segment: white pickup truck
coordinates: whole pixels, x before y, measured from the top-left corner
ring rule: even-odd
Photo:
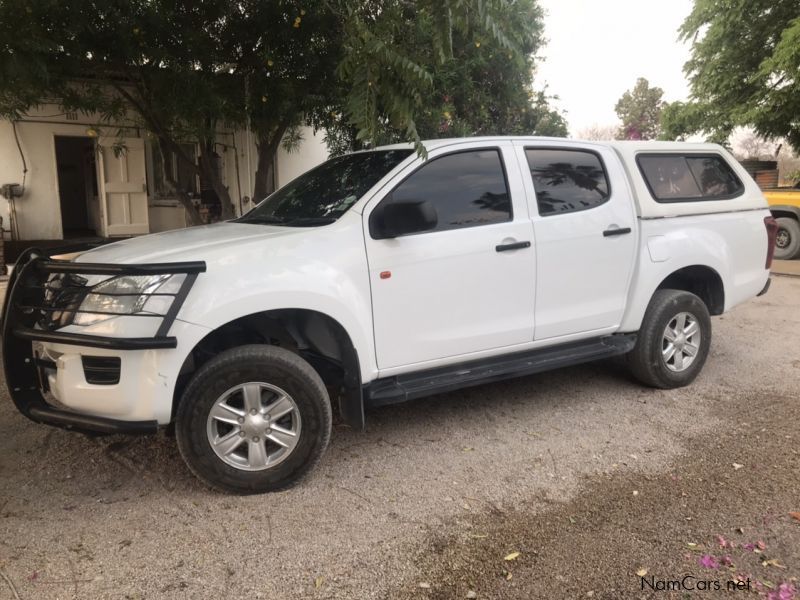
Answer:
[[[319,460],[331,437],[332,395],[343,423],[362,429],[366,409],[463,387],[624,354],[635,377],[646,385],[665,389],[686,385],[699,374],[710,350],[712,316],[767,291],[776,227],[758,186],[722,147],[707,144],[614,142],[598,143],[556,139],[503,137],[428,141],[426,160],[404,144],[337,157],[302,175],[234,221],[124,240],[79,254],[55,257],[31,248],[17,262],[3,311],[4,366],[11,397],[21,412],[34,421],[87,432],[149,433],[170,425],[189,469],[210,485],[239,494],[276,490],[297,480]]]

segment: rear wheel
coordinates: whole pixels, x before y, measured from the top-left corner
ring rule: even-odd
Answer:
[[[705,303],[695,295],[681,290],[657,290],[647,308],[635,347],[628,355],[628,363],[632,373],[640,381],[649,386],[666,389],[684,386],[692,382],[702,369],[709,351],[711,338],[711,320]]]
[[[776,219],[778,226],[775,242],[775,251],[774,256],[776,259],[787,260],[800,257],[800,221],[789,217],[782,217]]]
[[[181,454],[194,474],[213,487],[229,492],[246,494],[273,491],[289,486],[310,470],[319,460],[329,441],[331,429],[331,411],[329,397],[322,381],[314,369],[300,357],[282,348],[263,345],[254,345],[237,348],[221,353],[198,370],[184,392],[176,416],[176,437]]]

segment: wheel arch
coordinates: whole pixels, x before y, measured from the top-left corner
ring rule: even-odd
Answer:
[[[729,290],[719,269],[710,265],[686,261],[684,264],[673,265],[658,272],[649,272],[657,264],[648,262],[646,266],[644,279],[634,279],[632,286],[632,295],[628,302],[628,306],[619,329],[622,333],[639,331],[647,308],[656,292],[662,289],[678,289],[696,294],[703,300],[712,315],[722,314],[726,308],[726,300]]]
[[[173,393],[172,412],[173,421],[184,389],[197,369],[220,352],[248,344],[268,344],[285,348],[304,358],[317,372],[328,387],[334,389],[338,399],[338,407],[342,420],[352,428],[363,429],[364,425],[361,368],[358,352],[348,332],[340,322],[325,313],[309,309],[270,309],[240,316],[215,328],[205,335],[187,354],[179,372]]]
[[[690,292],[700,297],[706,305],[711,315],[721,315],[725,309],[725,287],[721,276],[716,270],[706,265],[695,264],[683,267],[672,272],[662,280],[653,292],[662,289],[675,289]]]
[[[792,218],[800,222],[800,208],[789,205],[772,205],[768,207],[774,218]]]

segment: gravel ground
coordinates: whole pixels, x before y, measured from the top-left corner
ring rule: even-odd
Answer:
[[[800,392],[800,279],[777,277],[769,294],[714,320],[712,355],[694,386],[676,391],[654,391],[634,385],[613,362],[588,365],[444,395],[371,412],[366,434],[336,427],[331,446],[316,472],[292,490],[258,497],[231,497],[207,490],[188,473],[171,438],[84,437],[32,424],[15,412],[3,388],[0,410],[0,598],[197,598],[218,595],[231,598],[469,598],[629,598],[648,597],[636,572],[647,569],[646,579],[679,579],[686,573],[723,583],[738,575],[751,578],[751,594],[764,594],[800,575],[800,524],[787,513],[800,510],[797,401]],[[685,596],[660,592],[655,597]]]

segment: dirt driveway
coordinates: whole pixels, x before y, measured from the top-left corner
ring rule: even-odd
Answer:
[[[687,573],[699,581],[750,580],[750,590],[720,595],[788,599],[800,573],[800,522],[788,513],[800,510],[800,442],[798,407],[800,396],[800,279],[778,277],[769,294],[715,320],[712,354],[701,377],[690,389],[657,391],[637,387],[614,364],[594,364],[450,394],[371,412],[366,434],[337,427],[328,453],[314,474],[292,490],[258,497],[231,497],[207,490],[182,465],[173,438],[91,438],[34,425],[14,411],[2,386],[0,417],[0,598],[355,598],[561,598],[716,597],[717,592],[656,592],[660,582],[680,581]]]

